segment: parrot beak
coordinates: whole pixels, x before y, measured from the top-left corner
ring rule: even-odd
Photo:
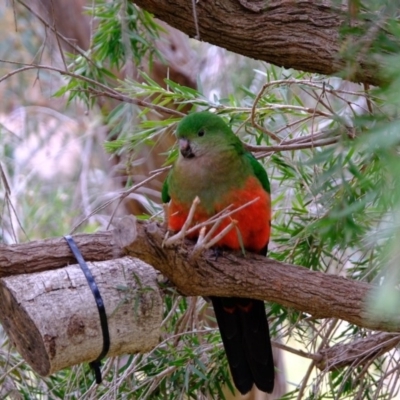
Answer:
[[[179,147],[181,155],[185,158],[190,158],[188,159],[195,157],[195,155],[192,150],[190,143],[191,142],[187,139],[179,139]]]

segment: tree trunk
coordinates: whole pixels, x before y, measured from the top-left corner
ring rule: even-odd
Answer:
[[[71,265],[65,268],[38,273],[27,274],[0,279],[0,316],[4,329],[19,352],[32,368],[41,375],[45,376],[72,365],[94,360],[99,356],[103,347],[103,339],[98,310],[92,293],[79,265]],[[130,353],[147,352],[158,344],[162,319],[163,303],[157,283],[157,274],[153,268],[139,260],[128,257],[124,257],[105,262],[88,263],[103,299],[107,315],[110,338],[110,347],[107,357]]]

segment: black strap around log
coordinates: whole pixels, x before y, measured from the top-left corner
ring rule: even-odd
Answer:
[[[103,338],[103,349],[97,359],[89,363],[90,366],[93,370],[95,375],[96,383],[99,384],[102,382],[102,377],[100,368],[101,366],[101,361],[108,353],[110,345],[110,339],[108,327],[108,323],[103,300],[98,287],[90,270],[87,265],[80,251],[72,237],[69,235],[64,236],[64,237],[82,270],[95,299],[99,314]]]

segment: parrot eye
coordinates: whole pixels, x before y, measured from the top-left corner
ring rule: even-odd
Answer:
[[[203,137],[205,133],[204,129],[202,129],[198,131],[198,135],[199,137]]]

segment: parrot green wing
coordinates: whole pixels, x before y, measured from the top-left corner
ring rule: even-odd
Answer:
[[[168,185],[168,181],[169,175],[168,175],[163,184],[161,195],[162,202],[164,203],[168,203],[170,200],[169,189]]]
[[[270,194],[270,184],[267,173],[266,172],[264,168],[251,153],[247,152],[246,151],[245,155],[249,160],[254,173],[254,174],[261,183],[265,191]]]
[[[239,156],[243,156],[248,159],[249,162],[254,174],[260,182],[265,191],[270,194],[270,184],[269,179],[264,167],[258,161],[251,152],[246,151],[244,146],[240,139],[232,133],[235,138],[235,142],[233,144],[236,151]]]

